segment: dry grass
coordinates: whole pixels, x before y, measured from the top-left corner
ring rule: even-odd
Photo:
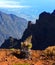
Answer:
[[[45,55],[50,56],[55,56],[55,46],[51,46],[47,47],[44,51]]]

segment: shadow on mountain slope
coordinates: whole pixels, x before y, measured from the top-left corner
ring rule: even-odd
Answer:
[[[16,47],[19,48],[20,46],[20,42],[25,40],[28,36],[32,35],[34,37],[32,39],[33,49],[44,49],[49,46],[55,45],[55,10],[51,13],[43,12],[39,15],[39,19],[37,19],[35,24],[32,24],[31,21],[29,21],[27,29],[25,30],[23,34],[22,39],[17,41],[18,42],[16,46],[17,47],[14,46],[15,49]],[[4,45],[6,45],[5,42]],[[7,45],[8,45],[8,44],[7,43]],[[2,46],[1,45],[1,47],[2,47]]]
[[[39,19],[35,21],[37,22],[34,24],[30,23],[32,22],[30,20],[27,28],[24,32],[22,39],[22,41],[26,39],[24,38],[26,38],[30,35],[32,34],[33,38],[32,39],[33,49],[44,49],[49,46],[54,45],[55,45],[55,9],[52,14],[51,12],[51,14],[46,12],[42,12],[39,16]]]

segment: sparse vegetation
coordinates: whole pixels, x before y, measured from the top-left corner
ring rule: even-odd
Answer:
[[[17,64],[12,64],[15,65],[31,65],[28,63],[22,63],[24,64],[19,63]]]
[[[8,49],[0,49],[0,65],[40,65],[38,64],[43,65],[55,65],[55,60],[55,56],[53,56],[54,59],[50,59],[51,57],[50,58],[48,57],[47,59],[47,57],[43,55],[41,59],[40,58],[43,52],[41,49],[41,51],[37,50],[32,50],[32,53],[30,61],[29,59],[25,60],[27,59],[22,59],[19,54],[18,52],[17,54],[18,50],[16,49],[15,48],[14,52]],[[16,51],[17,51],[17,52],[16,53]]]
[[[47,47],[44,51],[45,55],[50,56],[50,57],[55,56],[55,46],[51,46]]]
[[[54,65],[55,65],[55,63],[51,64]]]
[[[14,51],[16,49],[12,48],[10,50]]]

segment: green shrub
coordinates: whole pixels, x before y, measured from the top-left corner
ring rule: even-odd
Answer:
[[[10,48],[10,50],[14,51],[15,49],[14,48]]]

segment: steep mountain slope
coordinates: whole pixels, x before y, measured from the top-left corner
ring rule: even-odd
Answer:
[[[23,33],[27,26],[27,22],[28,24],[27,20],[26,20],[23,18],[18,17],[15,15],[11,14],[7,14],[0,11],[0,46],[2,42],[10,36],[12,36],[14,38],[20,39],[21,38]]]
[[[43,12],[39,15],[39,19],[37,21],[36,19],[36,24],[32,24],[30,20],[30,22],[28,27],[25,31],[23,35],[22,40],[23,41],[29,36],[32,34],[33,38],[32,40],[33,48],[34,49],[44,49],[49,46],[55,45],[55,9],[52,13],[44,12]]]
[[[36,50],[37,48],[38,50],[41,49],[41,50],[46,48],[46,47],[54,45],[53,46],[55,45],[55,9],[52,13],[44,12],[43,12],[39,15],[39,19],[37,19],[35,24],[32,24],[31,21],[29,21],[28,26],[24,32],[22,38],[22,39],[17,41],[18,43],[15,47],[14,45],[14,48],[18,48],[20,47],[17,47],[21,45],[19,43],[25,40],[25,39],[31,35],[32,35],[32,41],[33,47],[32,48]],[[3,49],[5,44],[6,42],[6,40],[4,44],[3,42],[4,45],[1,46]],[[3,33],[0,34],[3,36]],[[11,16],[13,19],[12,15]],[[1,40],[3,37],[0,39]],[[3,31],[4,31],[4,30],[3,29]],[[15,33],[15,35],[16,35],[16,34]],[[6,48],[6,47],[5,46],[5,48]]]

